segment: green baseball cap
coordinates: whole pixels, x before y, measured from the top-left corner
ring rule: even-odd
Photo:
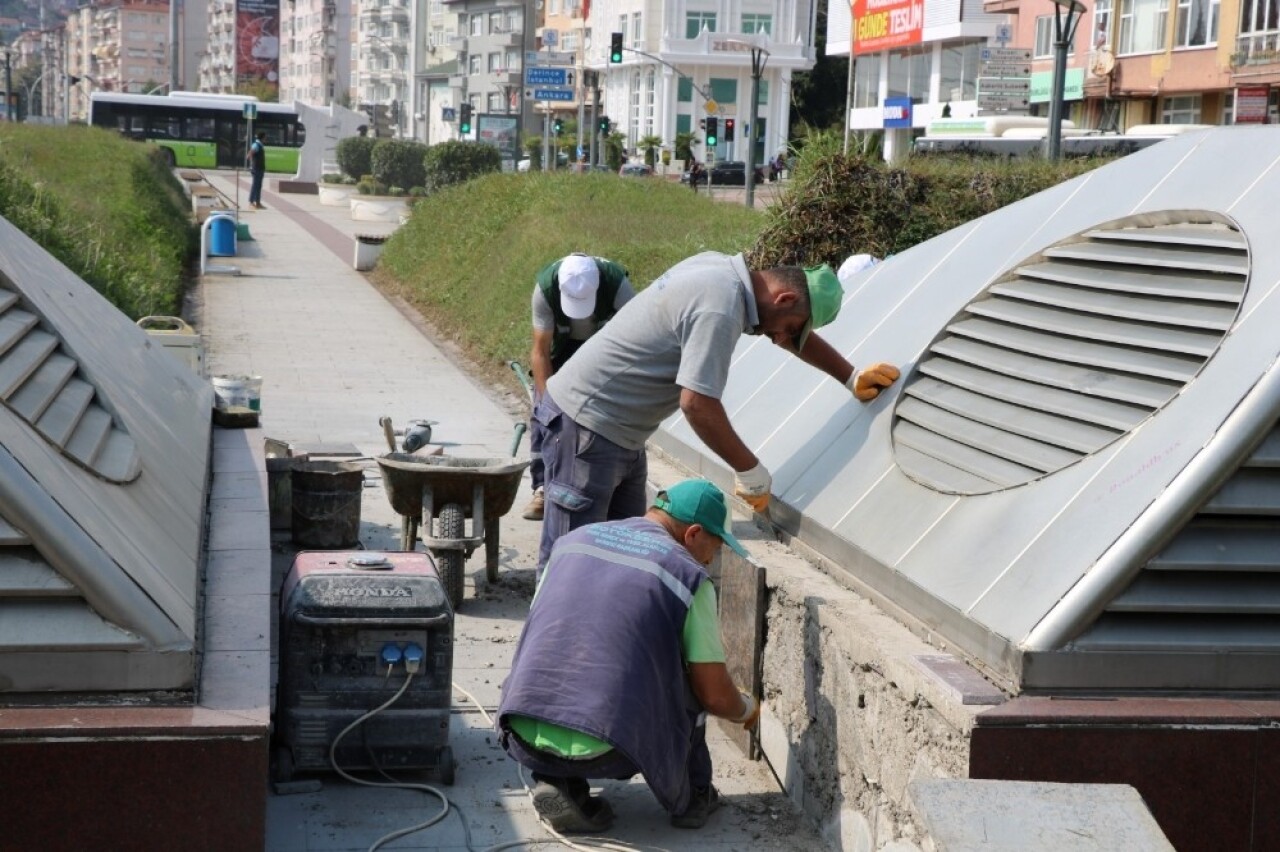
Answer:
[[[743,557],[749,555],[730,531],[732,526],[730,510],[723,492],[710,481],[703,479],[689,479],[678,483],[658,493],[653,505],[679,521],[689,524],[697,523],[709,532],[721,538],[726,545]]]
[[[811,331],[816,328],[821,328],[835,319],[841,308],[843,289],[835,273],[827,263],[816,267],[805,268],[804,272],[808,282],[810,301],[810,318],[793,340],[796,351],[802,349]]]

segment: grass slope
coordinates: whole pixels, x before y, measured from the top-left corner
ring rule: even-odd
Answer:
[[[183,191],[154,148],[123,139],[118,133],[77,125],[61,127],[0,123],[0,212],[134,320],[147,314],[176,314],[180,311],[186,261],[193,251],[195,236]]]
[[[387,242],[374,278],[380,286],[411,303],[442,333],[454,340],[490,377],[511,383],[504,361],[515,358],[527,364],[530,341],[530,301],[535,275],[544,265],[576,250],[618,261],[630,271],[633,284],[640,290],[672,265],[702,251],[741,252],[751,248],[764,224],[763,215],[739,205],[715,202],[680,185],[659,179],[629,179],[607,174],[492,174],[437,193],[418,204],[410,221]]]

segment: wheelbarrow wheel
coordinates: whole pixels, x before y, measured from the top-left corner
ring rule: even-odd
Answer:
[[[438,550],[436,562],[444,587],[454,611],[460,608],[464,591],[464,571],[465,556],[463,550]],[[452,503],[444,505],[438,517],[439,532],[436,537],[442,539],[461,540],[465,533],[465,517],[462,505]]]

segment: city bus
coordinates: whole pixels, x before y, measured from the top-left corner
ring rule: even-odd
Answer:
[[[161,147],[172,166],[200,168],[225,168],[244,167],[247,145],[248,120],[243,117],[245,103],[257,104],[257,117],[253,122],[253,133],[266,132],[266,168],[268,172],[293,174],[297,172],[300,151],[305,140],[305,129],[292,105],[260,102],[251,96],[180,92],[167,95],[153,95],[95,92],[91,94],[90,121],[92,125],[115,129],[132,139],[153,143]]]

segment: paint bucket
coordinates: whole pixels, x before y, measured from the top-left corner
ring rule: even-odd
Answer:
[[[248,408],[254,411],[261,411],[261,388],[263,380],[261,376],[216,376],[211,379],[215,395],[215,406],[224,410],[234,407]]]
[[[339,461],[296,461],[292,468],[291,527],[293,542],[302,547],[316,549],[346,549],[358,545],[364,470],[358,463]]]

